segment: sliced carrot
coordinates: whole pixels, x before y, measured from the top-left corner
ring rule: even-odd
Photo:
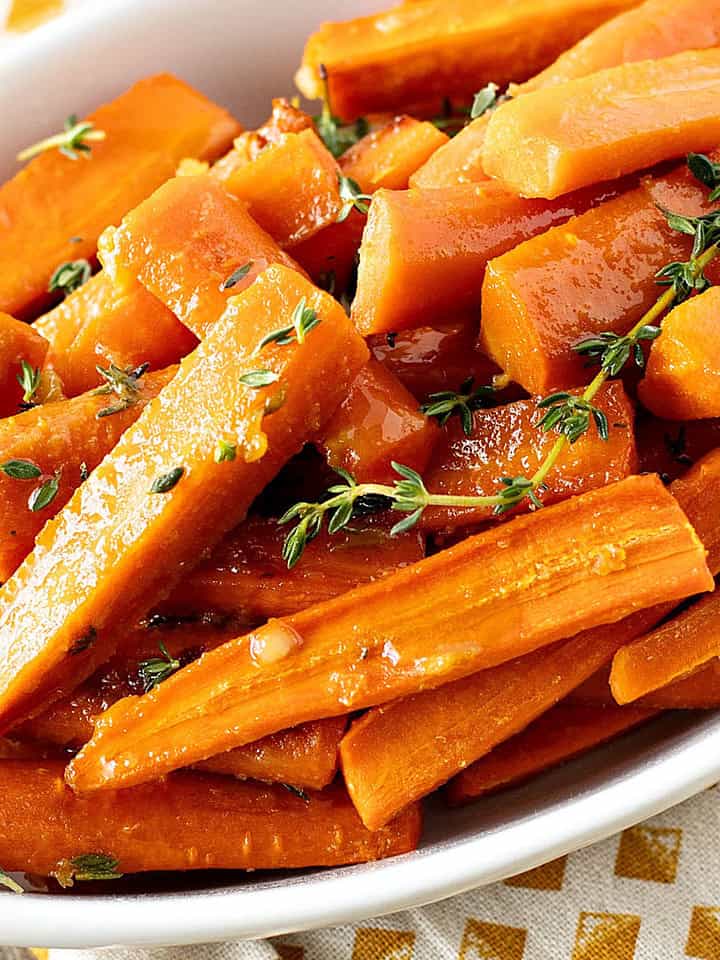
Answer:
[[[5,313],[0,313],[0,418],[7,417],[21,409],[24,391],[18,380],[22,375],[22,361],[26,362],[35,371],[42,366],[49,345],[44,337],[30,326]]]
[[[498,489],[502,477],[533,474],[540,466],[558,436],[552,432],[547,433],[536,426],[540,416],[535,399],[519,401],[489,410],[474,412],[472,433],[467,437],[458,418],[448,423],[426,476],[426,485],[432,492],[461,496],[490,495]],[[633,427],[634,409],[621,384],[614,382],[606,386],[598,396],[598,404],[612,425],[607,442],[594,431],[589,432],[572,445],[568,445],[547,480],[541,501],[546,505],[623,478],[638,471]],[[423,515],[421,522],[426,529],[449,530],[479,523],[492,517],[492,508],[474,507],[430,508]]]
[[[720,306],[720,290],[712,287],[703,293],[675,307],[663,321],[661,335],[651,349],[645,375],[639,386],[639,395],[643,404],[656,415],[674,420],[710,418],[720,416],[720,325],[717,320]]]
[[[173,174],[180,159],[189,156],[211,161],[226,151],[241,128],[228,113],[179,79],[165,74],[143,79],[118,98],[95,111],[88,119],[107,135],[104,141],[92,143],[88,161],[80,164],[54,150],[42,154],[0,188],[0,221],[5,225],[0,240],[0,309],[25,316],[43,306],[48,300],[47,284],[56,267],[64,261],[95,257],[98,236],[108,224],[115,223]],[[52,210],[52,221],[45,216],[43,229],[38,231],[38,212]],[[22,248],[22,259],[16,254]]]
[[[681,477],[672,483],[671,491],[691,519],[693,525],[708,553],[708,565],[714,576],[720,573],[720,526],[716,518],[720,508],[720,447],[705,455]]]
[[[655,477],[633,477],[482,533],[379,581],[234,640],[201,658],[143,697],[121,701],[98,720],[93,739],[75,759],[69,770],[69,781],[80,792],[136,783],[312,718],[337,715],[446,683],[651,605],[713,587],[701,544],[676,502]]]
[[[73,859],[100,853],[116,865],[119,873],[150,871],[214,869],[276,869],[363,862],[404,853],[418,846],[422,815],[416,807],[380,832],[370,833],[362,825],[342,786],[301,798],[282,788],[199,773],[179,773],[161,782],[130,791],[111,792],[99,800],[78,797],[63,785],[63,761],[8,760],[0,762],[0,858],[6,870],[28,872],[69,882],[80,865]]]
[[[391,465],[394,460],[422,473],[429,462],[434,446],[440,438],[440,429],[434,421],[420,412],[417,402],[391,371],[373,358],[357,377],[348,396],[340,406],[324,430],[320,448],[326,455],[330,464],[348,471],[360,482],[392,483],[397,476]]]
[[[486,172],[523,196],[553,198],[603,180],[611,180],[691,151],[712,149],[720,140],[720,119],[715,108],[720,89],[720,51],[713,49],[680,53],[670,57],[616,66],[560,85],[544,88],[503,103],[489,118],[482,161]]]
[[[305,441],[314,438],[367,358],[368,351],[339,305],[292,270],[278,265],[267,269],[251,288],[228,305],[227,311],[170,382],[37,540],[36,548],[4,586],[0,606],[0,726],[9,726],[72,689],[112,652],[120,632],[169,593],[185,571],[244,517],[253,499]],[[302,300],[321,322],[302,342],[283,345],[272,342],[256,353],[262,338],[288,325]],[[268,370],[274,382],[259,390],[243,383],[241,378],[258,369]],[[220,442],[237,445],[237,459],[214,462]]]
[[[523,731],[499,746],[458,774],[448,785],[446,796],[450,806],[462,805],[490,792],[521,782],[547,769],[574,758],[651,718],[657,711],[638,707],[588,706],[560,703],[537,719]]]
[[[639,459],[639,472],[659,473],[665,481],[673,481],[685,474],[694,464],[711,451],[720,445],[720,419],[688,421],[683,423],[664,420],[653,417],[645,417],[638,420],[636,427],[636,437]]]
[[[370,113],[406,110],[419,103],[437,107],[446,96],[468,102],[480,87],[492,80],[502,85],[513,79],[527,78],[548,64],[561,52],[600,23],[632,4],[632,0],[547,0],[540,6],[531,0],[503,0],[489,8],[470,0],[426,0],[342,23],[326,23],[308,39],[296,83],[306,98],[318,98],[323,94],[320,66],[327,68],[330,100],[335,112],[346,121]]]
[[[634,702],[633,706],[661,709],[714,709],[720,706],[720,660],[715,659],[688,676],[651,692]],[[569,703],[594,706],[616,705],[609,686],[610,665],[606,665],[581,684],[566,698]]]
[[[229,298],[241,292],[270,264],[296,265],[252,219],[241,202],[229,195],[217,181],[206,175],[194,177],[178,177],[170,180],[126,216],[119,228],[109,228],[100,239],[99,254],[110,278],[121,287],[136,279],[171,310],[192,332],[201,337],[223,312]]]
[[[445,145],[439,148],[410,178],[410,187],[422,189],[438,189],[464,183],[482,182],[489,179],[483,168],[483,158],[487,128],[491,114],[486,113],[473,120]]]

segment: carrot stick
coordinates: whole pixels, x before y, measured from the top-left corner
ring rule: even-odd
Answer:
[[[130,280],[137,280],[171,310],[193,332],[200,338],[223,312],[229,298],[240,293],[270,264],[296,265],[252,219],[241,202],[230,196],[216,180],[208,175],[172,178],[126,216],[119,228],[108,228],[100,239],[99,255],[111,280],[124,288]],[[250,262],[249,270],[241,270]]]
[[[436,422],[419,411],[417,402],[395,376],[378,361],[373,358],[357,377],[348,396],[340,406],[325,428],[320,446],[331,466],[349,471],[359,482],[393,482],[396,476],[391,464],[398,461],[422,473],[429,462],[434,446],[440,438],[440,430]]]
[[[111,654],[120,632],[169,593],[185,571],[244,517],[253,499],[305,441],[312,439],[336,406],[367,358],[367,350],[339,305],[289,268],[277,266],[268,269],[243,295],[229,303],[227,311],[170,382],[40,536],[35,549],[3,588],[0,611],[0,726],[5,727],[70,691]],[[289,324],[301,301],[321,323],[299,343],[269,343],[256,355],[262,338]],[[274,382],[258,390],[240,379],[259,368],[268,371]],[[236,459],[228,459],[228,445],[236,445]],[[73,576],[68,578],[66,564],[72,562]]]
[[[65,396],[74,397],[97,386],[102,381],[96,368],[98,364],[106,368],[112,363],[121,368],[135,368],[147,362],[152,370],[158,370],[177,362],[197,345],[197,339],[163,304],[137,283],[131,284],[125,289],[116,288],[105,273],[101,272],[75,291],[54,309],[37,320],[32,326],[51,343],[44,366],[60,378]]]
[[[179,773],[162,782],[127,791],[109,793],[100,799],[76,797],[63,783],[63,761],[6,760],[0,764],[0,860],[6,870],[58,877],[65,884],[73,878],[73,859],[98,852],[117,865],[117,873],[209,869],[270,869],[336,865],[378,859],[409,851],[417,846],[421,827],[420,808],[411,809],[383,831],[370,834],[363,826],[341,786],[301,798],[278,786],[269,786],[199,773]]]
[[[720,706],[720,660],[714,659],[690,675],[649,693],[634,702],[633,706],[657,709],[714,709]],[[568,703],[593,706],[616,705],[609,686],[610,667],[609,663],[576,688],[566,699]]]
[[[655,477],[633,477],[482,533],[381,580],[229,642],[181,671],[143,698],[122,700],[98,721],[94,737],[69,768],[69,781],[80,792],[153,779],[171,769],[310,719],[341,714],[446,683],[661,601],[678,598],[713,586],[700,542],[673,498]]]
[[[48,301],[47,284],[56,267],[65,261],[95,258],[98,236],[108,224],[115,223],[173,174],[180,159],[189,156],[212,160],[226,151],[241,128],[227,112],[175,77],[165,74],[143,79],[121,96],[95,111],[89,118],[97,130],[105,132],[105,140],[92,143],[88,161],[78,164],[55,149],[42,154],[0,188],[0,220],[8,226],[0,236],[0,309],[24,316],[36,311]],[[53,220],[38,231],[38,211],[53,210]]]
[[[329,97],[335,113],[347,121],[368,113],[414,111],[410,106],[431,101],[430,108],[436,112],[444,97],[468,102],[480,87],[492,80],[504,86],[509,80],[530,77],[595,26],[632,4],[630,0],[548,0],[540,6],[532,0],[504,0],[489,9],[471,0],[424,0],[386,12],[341,23],[325,23],[307,42],[296,83],[302,93],[310,99],[323,96],[320,64],[325,66],[329,81]]]
[[[7,314],[0,312],[0,418],[7,417],[21,409],[24,392],[17,378],[22,376],[22,361],[26,362],[32,370],[39,369],[42,365],[49,345],[42,335],[31,327]]]
[[[497,490],[501,477],[515,476],[538,468],[555,441],[555,435],[539,430],[536,424],[539,417],[536,400],[519,401],[492,409],[474,412],[472,432],[467,436],[458,417],[448,423],[426,476],[426,486],[434,492],[462,496],[488,495]],[[572,445],[568,445],[553,471],[548,476],[542,500],[546,505],[626,477],[638,471],[633,429],[634,409],[619,381],[607,385],[598,396],[599,406],[613,425],[608,440],[601,439],[596,432],[589,432]],[[451,530],[492,519],[492,508],[478,507],[430,508],[424,512],[421,522],[426,529]]]
[[[446,796],[449,806],[460,806],[486,794],[523,781],[547,769],[574,758],[651,718],[657,711],[638,707],[586,706],[561,703],[544,714],[524,730],[489,753],[458,774],[448,785]]]
[[[504,103],[489,118],[482,161],[486,172],[523,196],[553,198],[603,180],[610,180],[691,151],[712,149],[720,140],[720,119],[715,108],[720,88],[720,51],[713,49],[680,53],[670,57],[617,66],[556,86],[540,89]]]
[[[720,334],[717,323],[717,315],[720,304],[720,291],[716,288],[710,288],[702,294],[675,307],[663,321],[662,335],[651,349],[645,375],[639,386],[639,395],[643,404],[656,415],[674,420],[710,418],[720,416]]]
[[[689,468],[715,448],[720,446],[720,419],[699,420],[680,423],[652,417],[639,418],[636,427],[636,437],[639,459],[639,472],[659,473],[666,482],[676,480],[687,472]]]
[[[0,421],[0,465],[23,460],[35,468],[29,480],[19,480],[0,469],[0,581],[7,580],[32,550],[37,536],[46,522],[62,509],[85,478],[114,447],[126,429],[136,421],[144,408],[173,377],[176,367],[145,375],[136,382],[131,404],[111,415],[98,417],[99,413],[112,407],[119,399],[115,394],[94,396],[87,394],[65,401],[58,401],[37,406],[15,416]],[[31,510],[28,502],[32,493],[50,477],[57,480],[57,493],[43,509]]]

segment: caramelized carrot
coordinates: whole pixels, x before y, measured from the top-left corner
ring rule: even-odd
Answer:
[[[17,460],[26,461],[36,468],[36,477],[21,481],[0,471],[0,581],[7,580],[32,550],[36,537],[46,522],[62,509],[85,478],[114,447],[126,429],[136,421],[144,408],[173,377],[175,367],[155,373],[148,373],[137,381],[133,403],[111,415],[99,417],[99,413],[114,406],[118,400],[115,394],[94,396],[86,394],[70,400],[53,402],[34,407],[16,416],[0,420],[0,465]],[[33,491],[50,477],[57,480],[57,492],[51,502],[39,510],[30,510],[28,500]]]
[[[180,370],[62,510],[55,522],[43,528],[34,550],[3,589],[0,605],[0,726],[8,726],[74,688],[111,654],[123,629],[169,594],[184,572],[245,516],[251,502],[293,453],[318,432],[367,358],[367,350],[337,302],[314,288],[295,271],[278,265],[267,269],[244,294],[235,299]],[[257,346],[264,336],[292,323],[291,316],[303,299],[321,322],[320,332],[312,330],[302,343],[265,345],[260,363],[278,381],[258,390],[240,380],[258,368]],[[237,459],[214,462],[219,441],[237,445]],[[72,563],[73,576],[67,577],[67,564]]]
[[[634,706],[656,709],[713,709],[720,706],[720,660],[714,659],[705,666],[688,676],[651,692],[634,702]],[[568,703],[595,706],[616,706],[609,684],[610,664],[591,676],[574,690],[566,699]]]
[[[307,41],[301,67],[295,78],[300,91],[308,98],[319,98],[323,92],[319,65],[325,65],[329,81],[329,95],[334,111],[346,121],[368,113],[407,110],[419,102],[436,109],[445,97],[468,102],[479,88],[492,79],[502,85],[513,79],[527,78],[545,66],[576,40],[608,18],[632,5],[632,0],[548,0],[540,6],[532,0],[503,0],[489,9],[472,0],[423,0],[385,12],[341,23],[326,23]]]
[[[715,449],[701,459],[681,477],[672,483],[671,491],[689,517],[708,553],[708,565],[714,576],[720,573],[720,526],[715,519],[720,509],[720,449]]]
[[[42,365],[49,345],[42,335],[27,324],[20,321],[7,314],[0,312],[0,418],[7,417],[21,409],[24,393],[18,379],[22,374],[22,363],[23,359],[33,369],[39,369]]]
[[[712,586],[702,547],[678,505],[655,477],[633,477],[489,530],[381,580],[283,620],[277,620],[204,656],[143,697],[122,700],[98,720],[93,739],[72,763],[68,776],[75,789],[83,791],[136,783],[311,718],[336,715],[443,684],[664,600],[676,599]]]
[[[0,309],[26,316],[46,304],[48,282],[56,267],[64,261],[95,257],[98,236],[108,224],[115,223],[173,174],[180,159],[189,156],[211,161],[226,151],[241,128],[227,112],[178,79],[166,74],[143,79],[111,103],[97,109],[88,119],[107,136],[102,142],[94,142],[87,162],[80,165],[55,150],[45,152],[0,188],[0,220],[5,226],[0,237]],[[52,219],[38,231],[38,211],[52,211]],[[17,250],[25,251],[20,259]]]
[[[675,307],[663,321],[662,333],[651,350],[644,378],[639,385],[639,395],[643,404],[656,415],[673,420],[710,418],[720,416],[720,327],[718,323],[718,310],[720,306],[720,290],[712,287],[703,293]]]
[[[556,440],[556,435],[537,428],[538,412],[535,400],[522,400],[508,405],[474,412],[472,434],[466,437],[460,420],[456,418],[448,423],[426,476],[426,485],[432,492],[462,496],[489,495],[498,489],[500,478],[536,472]],[[574,444],[568,445],[547,480],[541,501],[546,505],[626,477],[638,471],[633,429],[634,409],[621,384],[615,382],[607,385],[598,396],[598,404],[613,425],[606,442],[593,431],[587,433]],[[431,508],[425,511],[421,521],[424,527],[437,530],[448,530],[479,523],[492,517],[492,508],[474,507]]]
[[[111,279],[123,288],[129,280],[137,280],[171,310],[192,332],[201,337],[223,312],[229,298],[241,292],[270,264],[296,265],[252,219],[241,202],[231,196],[210,176],[174,177],[127,215],[118,228],[109,228],[100,239],[99,255]],[[241,276],[235,272],[249,263],[251,267]]]
[[[635,707],[606,706],[602,707],[575,705],[561,703],[542,715],[523,731],[499,746],[458,774],[448,785],[446,797],[450,806],[459,806],[488,793],[525,780],[543,771],[574,758],[651,718],[657,711]]]
[[[428,463],[435,444],[440,439],[440,430],[437,424],[419,411],[417,402],[395,376],[374,358],[357,377],[348,396],[340,406],[324,430],[320,448],[325,453],[330,464],[348,471],[360,482],[392,483],[397,476],[391,465],[394,460],[422,473]]]
[[[135,368],[147,362],[154,371],[178,362],[198,344],[195,336],[158,300],[137,283],[129,284],[126,289],[116,288],[105,273],[101,272],[69,296],[60,305],[34,322],[34,328],[48,340],[50,345],[44,366],[60,378],[64,395],[74,397],[97,386],[101,381],[96,365],[107,368],[112,363],[121,368]]]
[[[610,180],[691,151],[712,149],[720,140],[720,119],[715,108],[720,89],[720,51],[713,49],[680,53],[660,60],[649,60],[613,67],[585,77],[535,91],[501,104],[489,120],[482,159],[485,171],[522,196],[552,198],[600,181]]]
[[[363,827],[343,788],[339,786],[302,798],[278,786],[269,786],[201,773],[179,773],[159,783],[90,799],[78,797],[63,785],[63,761],[8,760],[0,762],[0,858],[5,869],[57,877],[66,884],[74,877],[73,859],[92,853],[102,853],[117,865],[117,873],[204,869],[271,869],[343,864],[378,859],[409,851],[417,846],[421,827],[420,808],[411,809],[382,831],[370,833]]]
[[[695,463],[715,448],[720,446],[720,419],[688,421],[680,423],[647,416],[637,420],[636,427],[636,437],[639,460],[639,472],[659,473],[665,481],[673,481],[685,474]]]

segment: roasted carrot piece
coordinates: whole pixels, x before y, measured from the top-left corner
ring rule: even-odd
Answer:
[[[687,259],[691,250],[688,238],[670,228],[658,205],[687,216],[707,212],[706,189],[683,167],[667,175],[644,180],[640,186],[515,247],[488,263],[482,293],[481,347],[513,379],[532,393],[545,393],[553,388],[576,386],[586,382],[585,358],[573,352],[572,345],[584,337],[606,331],[624,335],[660,295],[655,273],[669,262]],[[713,264],[707,272],[712,279],[718,274]]]
[[[94,396],[87,394],[68,400],[44,404],[0,421],[0,465],[19,460],[29,462],[35,475],[28,480],[19,480],[0,470],[0,581],[7,580],[32,550],[36,537],[46,522],[62,509],[85,478],[113,448],[127,428],[135,422],[144,408],[173,377],[175,367],[155,373],[149,373],[137,380],[132,403],[112,415],[98,417],[99,413],[112,407],[118,398],[113,394]],[[29,496],[51,477],[57,481],[57,493],[43,509],[30,510]]]
[[[429,462],[434,446],[440,437],[440,429],[434,421],[420,412],[417,402],[391,371],[385,368],[379,361],[372,359],[355,380],[350,392],[325,428],[320,448],[326,455],[330,464],[348,471],[360,482],[392,483],[397,476],[391,465],[394,460],[422,473]]]
[[[165,74],[143,79],[118,98],[95,111],[88,119],[107,135],[104,141],[93,143],[89,161],[80,165],[55,150],[45,152],[0,188],[0,219],[6,226],[0,239],[0,309],[24,316],[35,311],[48,301],[47,284],[56,267],[64,261],[95,257],[98,236],[107,225],[116,222],[172,175],[180,159],[189,156],[211,161],[226,151],[241,128],[228,113],[179,79]],[[52,210],[52,223],[46,221],[42,231],[37,230],[37,213]],[[20,259],[16,252],[21,249],[26,252]]]
[[[251,626],[255,626],[272,617],[282,617],[337,596],[362,583],[373,581],[424,558],[424,538],[416,529],[392,538],[381,525],[353,520],[353,531],[341,531],[332,537],[323,532],[308,545],[303,562],[289,570],[282,556],[282,546],[288,531],[274,520],[251,518],[228,535],[206,560],[189,573],[162,605],[161,612],[173,615],[200,614],[210,611],[231,614]]]
[[[705,666],[688,676],[656,690],[634,701],[633,706],[661,709],[713,709],[720,706],[720,660],[714,659]],[[595,706],[616,705],[609,686],[610,664],[591,676],[574,690],[566,699],[568,703]]]
[[[720,419],[698,420],[679,423],[648,416],[638,419],[636,426],[636,438],[639,460],[639,472],[659,473],[665,481],[673,481],[684,475],[695,463],[720,445]]]
[[[720,573],[720,526],[715,519],[720,507],[720,449],[715,449],[703,457],[682,476],[671,484],[671,491],[689,517],[708,553],[708,565],[714,576]]]
[[[592,189],[555,201],[528,201],[510,194],[500,184],[465,184],[440,190],[378,191],[371,205],[361,245],[357,292],[352,309],[353,319],[363,335],[391,332],[442,321],[447,315],[479,307],[483,272],[488,261],[529,238],[586,210],[606,194]]]
[[[638,707],[588,706],[560,703],[537,719],[525,730],[499,746],[458,774],[448,785],[446,797],[450,806],[459,806],[488,793],[525,780],[547,769],[574,758],[651,718],[657,711]]]
[[[267,269],[244,294],[235,299],[181,369],[63,509],[54,523],[45,527],[34,550],[4,587],[0,605],[0,726],[7,726],[73,689],[113,652],[119,632],[169,594],[184,572],[243,518],[254,498],[304,442],[315,437],[366,360],[369,353],[340,306],[291,269],[277,265]],[[265,345],[259,358],[256,351],[263,337],[289,324],[301,301],[322,324],[299,343]],[[257,390],[240,379],[260,367],[278,381]],[[237,458],[215,462],[219,442],[237,446]],[[68,579],[66,564],[72,562],[73,576]]]
[[[22,373],[22,361],[26,362],[33,370],[41,368],[48,348],[48,343],[42,335],[27,324],[22,322],[7,314],[0,312],[0,418],[7,417],[21,409],[24,391],[18,380]]]
[[[419,102],[436,110],[445,96],[467,102],[480,87],[492,80],[502,85],[513,79],[527,78],[551,62],[561,52],[600,23],[632,4],[632,0],[550,0],[540,6],[532,0],[504,0],[488,9],[472,0],[426,0],[343,23],[326,23],[308,39],[296,83],[306,98],[319,98],[323,92],[320,65],[326,66],[329,82],[329,96],[335,112],[346,121],[365,114],[407,110]]]
[[[539,415],[535,399],[519,401],[489,410],[476,411],[473,415],[473,428],[470,437],[465,434],[460,420],[456,418],[448,423],[426,476],[426,486],[433,492],[463,496],[487,495],[497,491],[501,477],[516,476],[528,470],[530,475],[540,466],[556,439],[556,434],[544,432],[536,426]],[[587,433],[573,445],[568,445],[548,479],[541,499],[545,505],[624,478],[638,471],[633,429],[634,409],[620,382],[607,385],[598,396],[598,404],[613,425],[608,441],[603,440],[594,432]],[[492,517],[492,508],[453,507],[449,508],[431,508],[424,512],[421,522],[428,529],[447,530],[479,523]]]
[[[44,366],[59,376],[65,396],[74,397],[97,386],[102,380],[96,368],[98,364],[106,368],[112,363],[121,368],[135,368],[147,362],[154,371],[178,362],[196,346],[197,338],[157,299],[137,283],[130,283],[127,288],[116,288],[105,273],[101,272],[69,296],[54,309],[37,320],[32,326],[51,343]]]
[[[712,287],[702,294],[676,306],[663,321],[661,336],[651,350],[644,378],[639,385],[639,396],[644,406],[657,415],[673,420],[712,418],[720,416],[720,324],[717,319],[720,306],[720,289]]]
[[[124,218],[120,227],[107,229],[100,240],[99,255],[111,280],[124,287],[129,279],[138,281],[171,310],[199,338],[223,312],[229,298],[241,292],[271,263],[297,268],[294,263],[250,216],[241,202],[228,194],[216,180],[206,175],[194,177],[178,177],[168,181]],[[242,270],[249,263],[249,270]]]
[[[713,586],[700,542],[676,502],[655,477],[633,477],[489,530],[383,579],[241,637],[204,656],[143,697],[121,701],[97,721],[94,737],[69,768],[69,781],[79,792],[135,783],[312,718],[337,715],[439,685],[502,662],[663,600],[675,599]],[[483,572],[477,579],[467,579],[470,569]]]
[[[691,151],[712,149],[720,140],[720,120],[715,109],[720,88],[720,51],[713,49],[680,53],[660,60],[649,60],[613,67],[566,83],[538,90],[501,104],[489,120],[482,159],[485,171],[522,196],[552,198],[600,181],[610,180]]]
[[[382,831],[370,833],[362,825],[344,789],[340,785],[302,798],[282,788],[195,772],[178,773],[164,781],[133,790],[109,793],[100,800],[77,797],[63,785],[63,761],[5,760],[0,765],[0,855],[5,869],[55,877],[68,884],[74,875],[73,859],[92,853],[101,853],[117,864],[118,873],[150,871],[209,869],[276,869],[363,862],[404,853],[417,846],[421,827],[420,808],[411,809]]]

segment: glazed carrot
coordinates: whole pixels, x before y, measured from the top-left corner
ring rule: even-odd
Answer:
[[[396,855],[417,847],[422,820],[419,808],[411,809],[382,831],[370,833],[363,827],[342,786],[301,798],[278,786],[269,786],[201,773],[179,773],[161,782],[92,799],[77,797],[63,785],[63,761],[4,760],[0,765],[0,858],[5,869],[56,877],[68,884],[74,875],[72,859],[99,852],[117,864],[117,873],[170,870],[291,868],[361,862]]]
[[[386,12],[341,23],[325,23],[307,42],[296,83],[306,98],[318,98],[323,94],[320,65],[326,66],[329,82],[329,95],[334,111],[346,121],[370,113],[407,110],[415,104],[431,101],[435,109],[445,97],[468,102],[480,87],[492,80],[504,86],[509,80],[528,77],[547,65],[562,51],[606,19],[632,5],[632,0],[550,0],[539,6],[531,0],[505,0],[487,8],[471,0],[424,0]]]
[[[144,697],[122,700],[97,721],[94,737],[69,768],[69,781],[79,792],[135,783],[312,718],[337,715],[446,683],[663,600],[675,599],[712,586],[701,544],[673,498],[655,477],[633,477],[482,533],[388,577],[231,641],[179,672]]]
[[[121,368],[135,368],[147,362],[154,371],[178,362],[198,344],[195,336],[158,300],[137,283],[129,284],[126,289],[116,288],[105,273],[101,272],[75,291],[54,309],[37,320],[32,326],[51,343],[44,367],[59,376],[65,396],[74,397],[97,386],[102,381],[96,368],[98,364],[106,368],[112,363]]]
[[[521,242],[587,209],[607,194],[592,189],[555,201],[528,201],[510,194],[498,183],[460,185],[440,190],[378,191],[371,206],[361,245],[357,292],[352,309],[353,320],[364,335],[402,330],[410,327],[441,322],[450,314],[478,308],[483,274],[487,262]]]
[[[614,67],[559,85],[541,89],[501,104],[489,120],[482,159],[485,171],[522,196],[552,198],[603,180],[610,180],[691,151],[712,149],[720,140],[720,119],[715,106],[720,89],[720,51],[713,49],[680,53],[660,60],[647,60]]]
[[[720,508],[720,449],[715,449],[703,457],[682,476],[671,484],[671,491],[689,517],[708,553],[708,565],[714,576],[720,573],[720,524],[715,520]]]
[[[26,316],[48,302],[47,284],[56,267],[64,261],[95,257],[98,236],[107,225],[116,222],[173,174],[180,159],[188,156],[211,160],[225,152],[241,128],[227,112],[178,79],[166,74],[143,79],[111,103],[97,109],[88,119],[107,136],[102,142],[92,142],[88,162],[79,164],[55,150],[45,152],[0,188],[0,222],[6,225],[0,239],[0,309]],[[38,232],[38,211],[52,211],[51,222],[45,217],[44,228]],[[20,259],[17,250],[25,251]]]
[[[720,306],[720,290],[711,288],[701,294],[675,307],[663,321],[661,336],[651,350],[644,378],[639,385],[639,395],[643,405],[656,415],[674,420],[710,418],[720,416],[720,328],[718,324],[718,310]]]
[[[488,495],[497,490],[501,477],[515,476],[529,470],[531,474],[539,467],[557,437],[540,429],[536,426],[539,416],[535,399],[529,399],[474,413],[472,434],[467,437],[458,417],[448,423],[425,478],[427,487],[434,492],[463,496]],[[553,471],[548,476],[542,502],[546,505],[626,477],[638,471],[633,429],[634,409],[619,381],[607,385],[598,396],[599,406],[613,425],[606,442],[594,432],[588,432],[573,445],[568,445]],[[449,508],[431,507],[424,512],[421,522],[426,529],[447,530],[479,523],[492,517],[492,508],[453,507]]]
[[[688,676],[656,690],[638,699],[632,705],[656,709],[713,709],[720,706],[720,661],[714,659],[705,666]],[[610,665],[599,670],[573,691],[566,699],[568,703],[595,706],[616,705],[609,686]]]
[[[162,605],[161,612],[172,615],[203,614],[209,611],[231,614],[253,628],[271,617],[282,617],[337,596],[362,583],[369,582],[424,558],[424,537],[415,530],[393,537],[381,525],[354,520],[352,531],[341,531],[331,537],[323,533],[309,544],[302,563],[289,570],[282,556],[282,546],[288,531],[273,519],[250,518],[226,537],[210,556],[189,573]]]
[[[18,480],[0,470],[0,581],[7,580],[32,550],[36,537],[46,522],[62,509],[86,477],[113,448],[127,428],[135,422],[144,408],[173,377],[175,367],[155,373],[149,373],[137,380],[130,405],[109,416],[98,417],[99,413],[112,407],[119,399],[115,394],[94,396],[87,394],[68,400],[49,403],[34,407],[16,416],[0,420],[0,465],[24,460],[35,467],[35,476],[27,480]],[[29,496],[49,478],[57,479],[57,493],[47,506],[34,511],[29,508]]]
[[[367,350],[337,302],[314,288],[295,271],[278,265],[267,269],[246,292],[230,303],[225,313],[175,376],[41,535],[34,550],[4,587],[0,605],[0,726],[6,727],[74,688],[113,652],[118,633],[169,594],[184,572],[243,518],[255,497],[305,441],[312,439],[332,412],[367,358]],[[302,300],[321,322],[299,343],[266,345],[260,359],[255,353],[263,337],[287,325]],[[271,374],[273,383],[257,390],[240,379],[259,369]],[[237,445],[236,459],[226,459],[227,445]],[[66,563],[72,563],[73,577],[67,577]]]
[[[422,473],[429,461],[434,447],[440,436],[440,430],[436,422],[419,411],[417,402],[391,371],[385,368],[379,361],[372,359],[355,380],[349,394],[326,426],[319,446],[331,465],[348,471],[360,482],[392,483],[396,477],[392,462],[399,462]]]
[[[720,419],[699,420],[680,423],[647,416],[638,419],[636,426],[636,438],[639,460],[639,472],[659,473],[665,480],[673,481],[685,474],[695,463],[715,448],[720,446]]]
[[[171,310],[192,332],[201,337],[223,312],[229,298],[241,292],[271,263],[297,266],[252,219],[241,202],[230,196],[216,180],[207,176],[179,177],[170,180],[126,216],[119,228],[109,228],[100,239],[99,255],[111,280],[123,288],[131,280],[137,280]],[[236,279],[233,275],[249,262],[250,268]]]
[[[33,369],[39,369],[42,365],[49,345],[43,336],[27,324],[17,320],[8,314],[0,313],[0,418],[9,416],[21,409],[24,392],[17,378],[22,375],[22,363],[23,359]]]
[[[540,717],[525,730],[496,748],[456,776],[448,785],[446,797],[450,806],[459,806],[488,793],[525,780],[547,769],[574,758],[651,718],[657,711],[635,707],[573,705],[561,703]]]
[[[660,295],[655,273],[670,261],[687,259],[691,246],[687,237],[671,229],[657,204],[678,213],[693,215],[707,211],[707,190],[683,167],[666,175],[644,180],[640,186],[518,246],[488,263],[482,294],[481,348],[516,381],[532,393],[544,393],[557,387],[577,386],[587,381],[585,358],[571,351],[572,345],[586,336],[609,330],[624,335]],[[715,278],[718,269],[711,265],[708,274]]]

